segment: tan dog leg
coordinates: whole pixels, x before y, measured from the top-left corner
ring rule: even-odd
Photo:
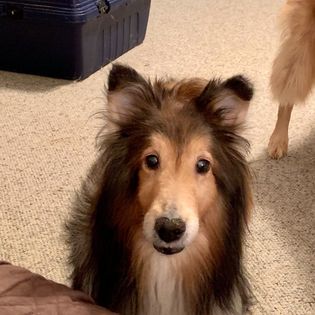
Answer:
[[[284,7],[281,18],[281,28],[283,33],[278,54],[274,61],[270,82],[273,99],[280,103],[279,107],[277,124],[269,142],[268,151],[271,158],[279,159],[287,154],[288,146],[288,127],[293,106],[292,104],[300,104],[305,101],[315,83],[315,0],[287,0],[287,4]]]
[[[284,105],[280,104],[278,108],[278,117],[276,125],[274,130],[270,138],[268,148],[268,152],[270,157],[274,159],[279,159],[286,155],[288,150],[288,130],[291,114],[294,105]]]

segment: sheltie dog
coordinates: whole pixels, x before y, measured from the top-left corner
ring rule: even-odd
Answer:
[[[288,150],[288,130],[291,114],[294,104],[304,102],[310,92],[315,81],[315,0],[288,0],[283,9],[281,17],[282,41],[278,54],[274,61],[270,83],[273,96],[279,105],[278,110],[278,119],[274,130],[269,142],[268,150],[269,154],[272,158],[278,159],[286,155]]]
[[[251,206],[250,173],[245,157],[249,147],[248,142],[239,134],[253,94],[251,83],[242,76],[236,76],[224,81],[216,79],[209,81],[197,78],[180,80],[168,79],[151,81],[147,80],[133,69],[116,63],[108,75],[106,125],[99,135],[99,155],[82,185],[74,203],[72,216],[67,225],[68,239],[71,251],[70,262],[72,269],[72,286],[91,295],[98,304],[122,315],[192,315],[245,314],[248,310],[251,298],[250,289],[244,273],[242,261],[242,243]]]

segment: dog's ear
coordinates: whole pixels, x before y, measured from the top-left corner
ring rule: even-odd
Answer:
[[[141,109],[142,104],[141,100],[148,89],[150,92],[149,84],[138,72],[131,67],[116,63],[113,66],[108,76],[107,89],[107,115],[110,125],[114,126],[118,126],[127,121]]]
[[[117,63],[115,64],[114,64],[109,74],[107,87],[109,92],[117,91],[122,89],[127,86],[133,83],[139,84],[145,84],[145,80],[137,71],[130,67]]]
[[[239,74],[230,78],[225,81],[215,80],[211,80],[207,85],[199,97],[197,98],[196,103],[197,108],[200,112],[204,113],[208,121],[223,126],[232,127],[236,127],[242,124],[245,120],[249,107],[249,103],[253,96],[253,87],[249,80]]]

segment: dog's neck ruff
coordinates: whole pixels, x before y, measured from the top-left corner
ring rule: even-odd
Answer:
[[[194,283],[190,283],[189,287],[185,288],[189,283],[184,284],[185,280],[183,275],[180,270],[181,266],[176,260],[176,255],[173,257],[168,256],[158,253],[153,253],[149,260],[144,263],[141,282],[142,284],[138,315],[196,315],[194,310],[195,306],[191,305],[191,296],[189,296],[189,292],[194,288]],[[204,315],[244,315],[242,303],[239,292],[235,291],[233,303],[233,311],[222,310],[220,307],[214,304],[208,314],[201,314]]]

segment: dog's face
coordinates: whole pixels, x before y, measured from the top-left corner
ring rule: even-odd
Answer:
[[[136,216],[142,217],[142,228],[144,240],[161,253],[168,255],[179,253],[196,240],[202,232],[210,243],[212,238],[218,237],[226,226],[227,214],[224,209],[225,197],[224,181],[229,185],[228,175],[232,182],[242,170],[232,169],[238,167],[235,159],[242,159],[242,154],[237,152],[233,138],[244,120],[252,94],[251,86],[242,76],[234,77],[224,82],[195,79],[179,81],[158,81],[153,84],[147,81],[134,70],[126,66],[114,65],[109,77],[108,88],[108,114],[111,132],[126,145],[126,158],[136,179],[133,183],[138,204]]]
[[[205,212],[210,211],[217,202],[217,192],[215,180],[212,171],[213,159],[211,153],[209,140],[206,135],[192,135],[179,149],[177,144],[165,135],[159,134],[152,134],[150,141],[150,146],[143,152],[141,168],[139,174],[139,199],[141,206],[145,213],[143,228],[144,234],[157,250],[165,254],[174,254],[182,250],[193,241],[199,230],[200,218],[204,217]]]

